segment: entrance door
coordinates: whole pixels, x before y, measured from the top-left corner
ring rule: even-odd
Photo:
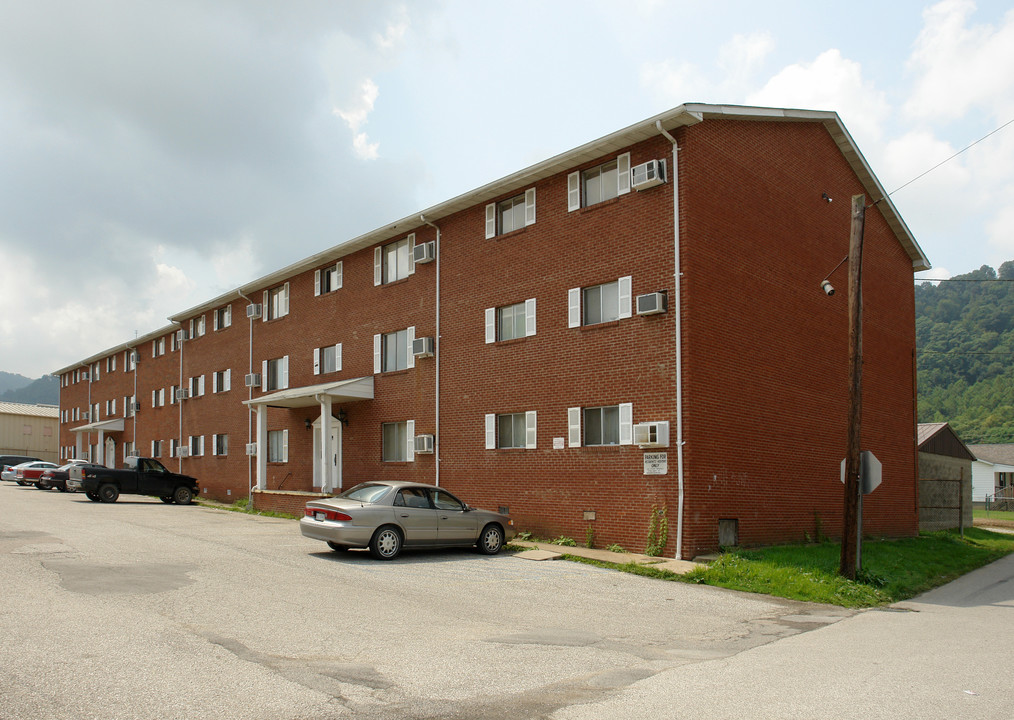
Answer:
[[[322,488],[324,476],[321,464],[321,421],[319,417],[313,425],[313,487]],[[338,470],[340,459],[340,451],[338,443],[339,424],[337,419],[331,418],[330,438],[332,477],[332,482],[336,484],[338,480]],[[333,486],[330,490],[336,490]]]
[[[104,463],[107,468],[116,468],[116,441],[111,437],[107,437],[105,441],[104,458]]]

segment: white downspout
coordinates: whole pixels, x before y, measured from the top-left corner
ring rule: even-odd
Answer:
[[[674,266],[675,291],[673,304],[675,315],[676,404],[677,419],[676,424],[678,491],[677,534],[675,559],[682,559],[683,526],[684,522],[684,483],[682,374],[681,283],[679,210],[678,147],[676,139],[662,127],[661,120],[656,120],[656,129],[670,141],[672,148],[672,166],[671,173],[673,192]]]
[[[179,422],[179,439],[177,447],[178,467],[177,473],[182,474],[182,456],[179,451],[183,446],[182,442],[183,436],[183,398],[177,399]],[[183,364],[184,342],[182,334],[183,329],[181,324],[180,330],[176,330],[180,355],[179,380],[179,384],[178,388],[182,391],[183,371]]]
[[[248,476],[248,508],[253,509],[252,491],[253,489],[253,456],[247,454]],[[248,369],[247,374],[252,374],[253,371],[252,360],[253,351],[252,350],[254,318],[248,316],[249,333],[248,340]],[[247,404],[248,433],[247,440],[248,446],[252,441],[252,414],[251,405]],[[247,304],[254,304],[252,300],[240,290],[238,290],[238,295],[249,303]],[[248,404],[252,397],[253,388],[247,385],[248,395]],[[257,447],[257,452],[261,451],[261,447]]]
[[[435,485],[440,487],[440,363],[441,347],[440,324],[440,248],[441,232],[439,227],[426,220],[424,216],[420,214],[420,220],[436,230],[435,250],[434,254],[436,266],[435,295],[435,406],[434,445],[435,469]]]

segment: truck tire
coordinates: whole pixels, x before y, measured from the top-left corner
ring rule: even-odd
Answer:
[[[173,504],[174,500],[173,496],[169,495],[170,496],[160,496],[160,500],[164,503],[169,504]]]
[[[100,502],[100,497],[95,493],[91,492],[87,492],[86,495],[88,499],[94,502]]]
[[[173,499],[177,504],[183,505],[187,505],[191,503],[193,499],[193,494],[190,488],[186,486],[178,486],[174,492]]]
[[[113,503],[118,499],[119,491],[116,486],[110,483],[107,483],[102,485],[98,488],[97,493],[100,501],[106,503]]]

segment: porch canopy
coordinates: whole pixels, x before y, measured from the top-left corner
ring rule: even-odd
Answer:
[[[348,402],[374,398],[374,376],[370,376],[295,388],[285,389],[243,402],[255,409],[263,406],[285,408],[299,408],[320,405],[325,397],[330,398],[331,402]]]
[[[368,376],[320,384],[281,390],[243,402],[256,412],[256,441],[253,445],[253,451],[256,456],[256,485],[259,490],[266,490],[268,447],[267,408],[271,407],[292,409],[319,406],[321,419],[320,428],[320,456],[318,460],[322,475],[320,482],[322,491],[328,493],[335,487],[341,487],[341,431],[339,423],[336,448],[332,448],[330,428],[322,419],[332,418],[332,407],[335,402],[346,403],[374,398],[374,376]]]
[[[109,458],[105,458],[106,452],[106,433],[122,432],[124,428],[124,418],[121,417],[92,422],[69,430],[76,434],[76,448],[75,457],[79,458],[84,457],[84,435],[96,432],[98,436],[95,457],[89,456],[89,461],[107,466],[115,461],[115,450]]]

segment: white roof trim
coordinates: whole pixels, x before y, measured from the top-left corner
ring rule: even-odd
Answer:
[[[75,433],[94,432],[100,431],[109,432],[118,432],[124,430],[124,418],[116,418],[107,420],[93,422],[76,428],[71,428],[70,431]]]
[[[374,380],[372,376],[358,378],[282,390],[257,398],[243,402],[252,407],[262,406],[292,408],[319,406],[321,396],[328,395],[334,400],[348,402],[374,398]]]

